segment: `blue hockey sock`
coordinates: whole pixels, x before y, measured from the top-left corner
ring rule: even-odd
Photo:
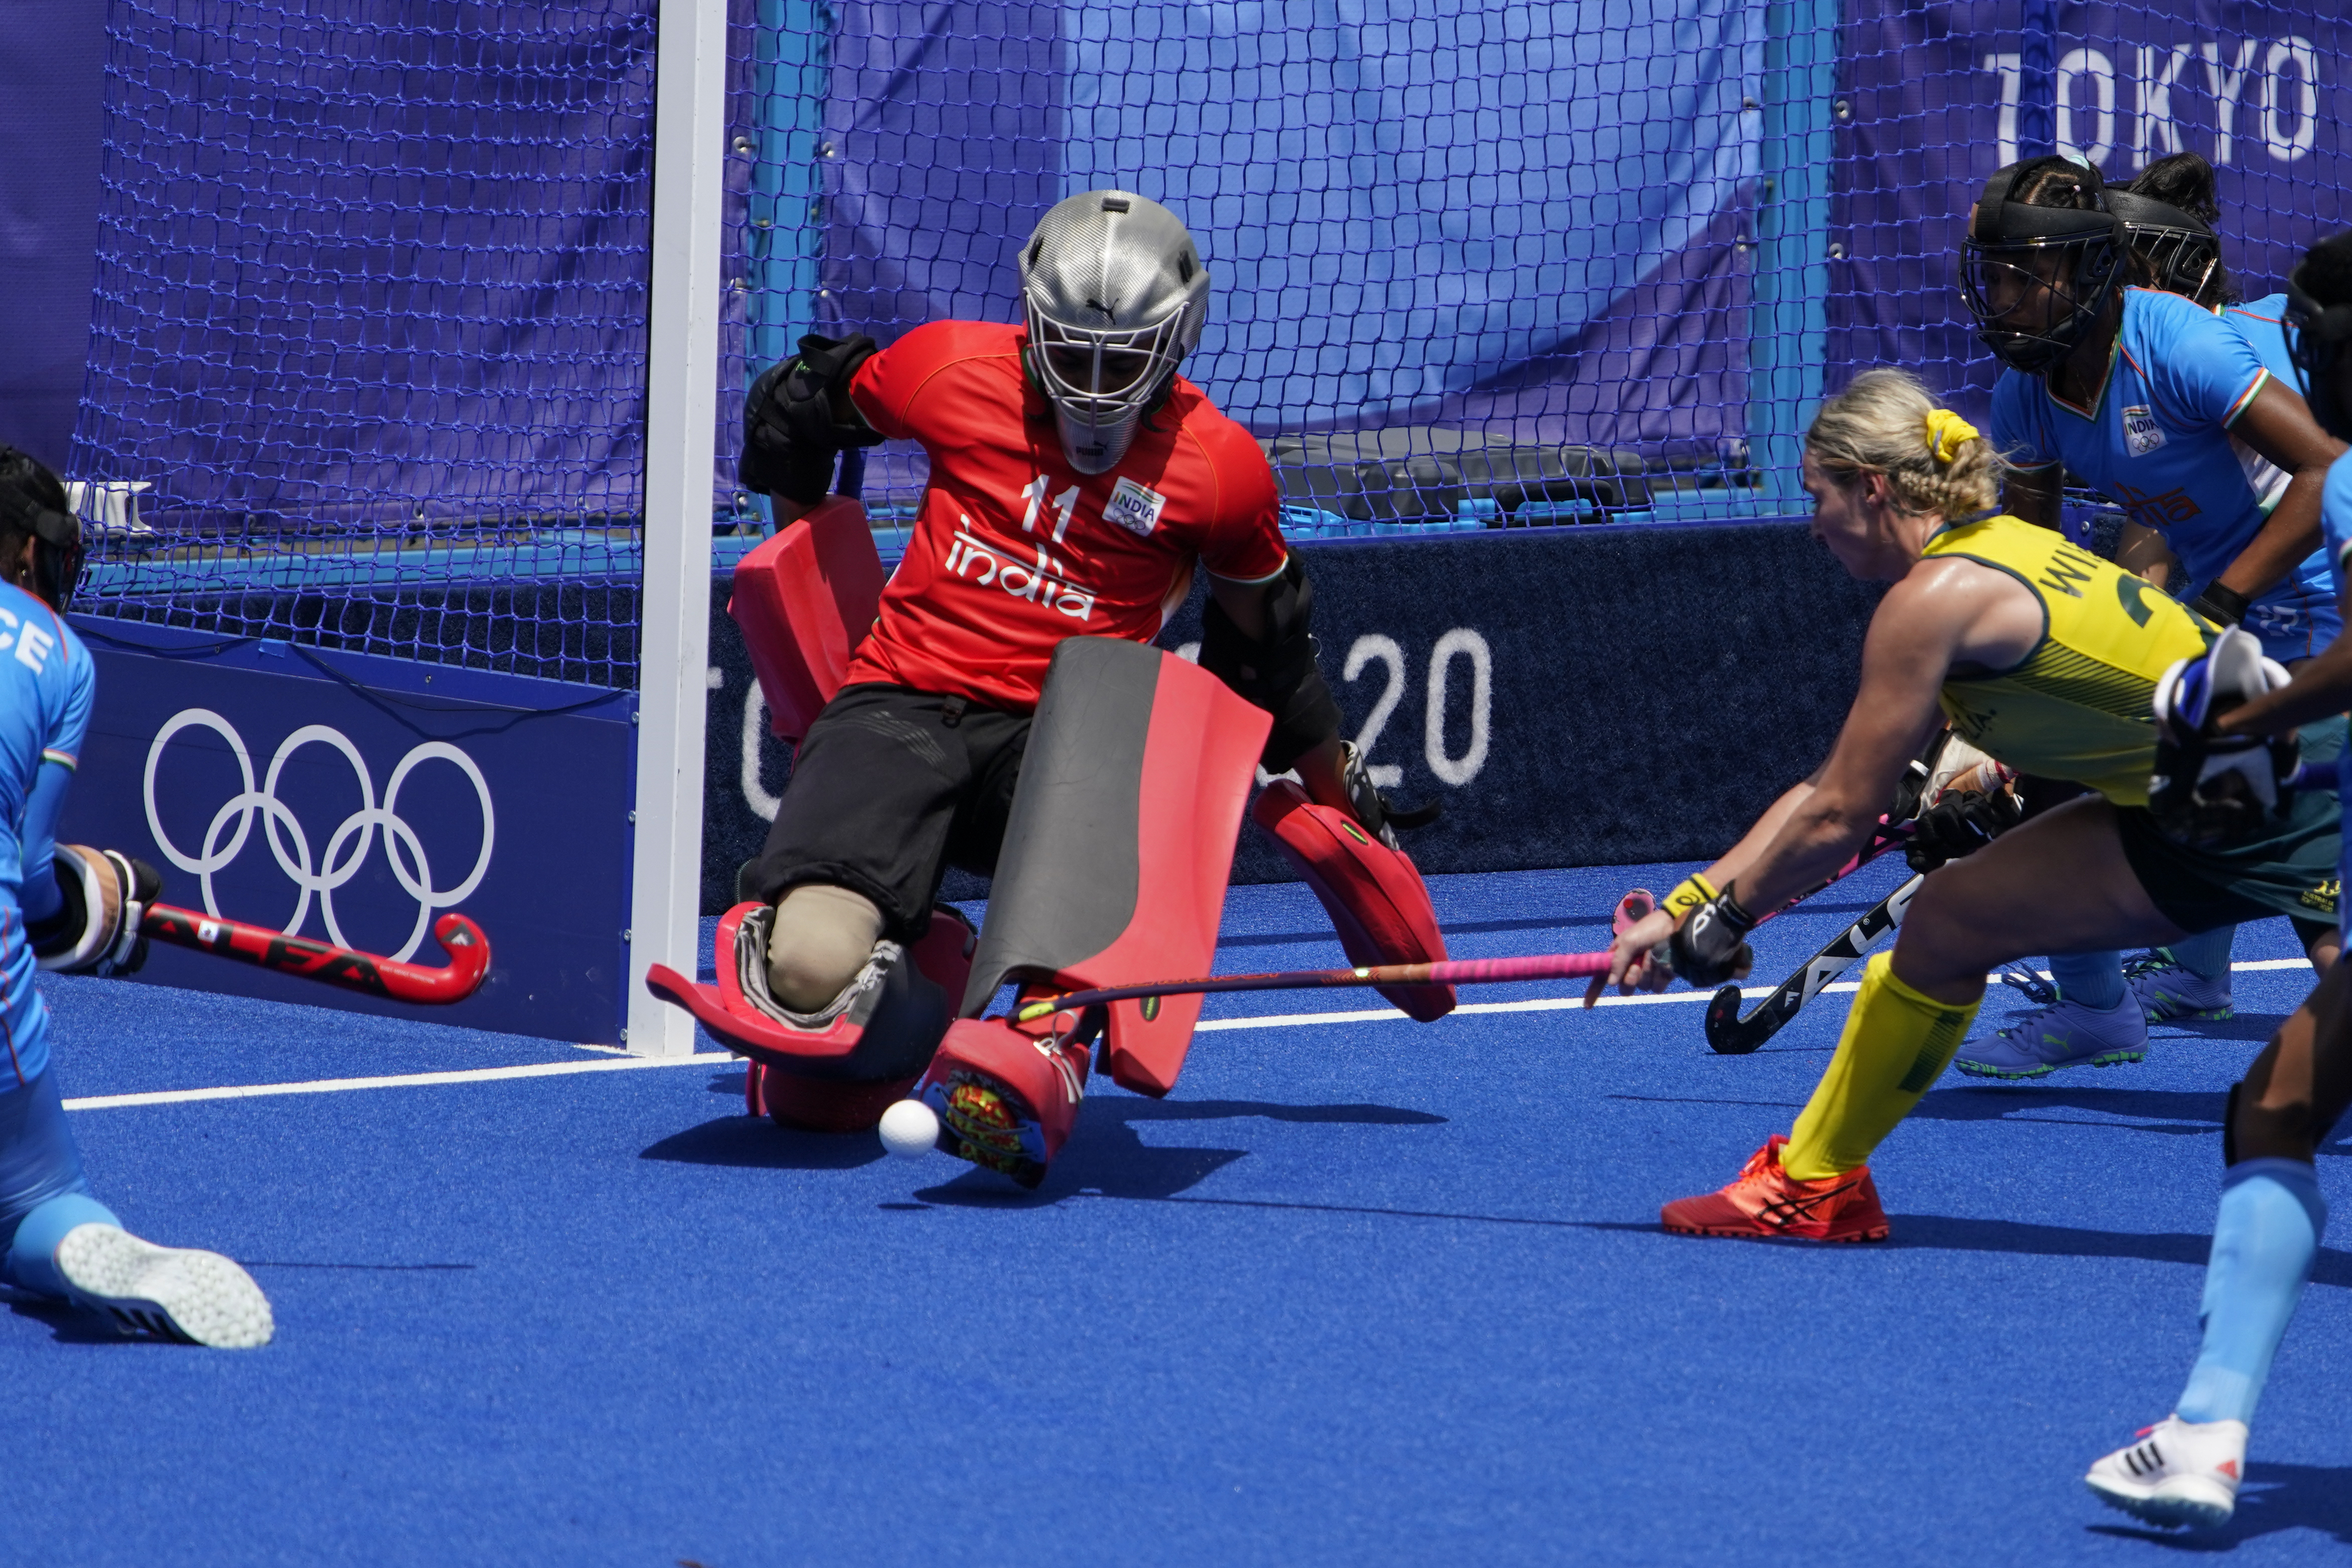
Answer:
[[[2201,978],[2210,980],[2221,977],[2228,972],[2236,927],[2229,925],[2171,943],[2166,949],[2177,962]]]
[[[71,1293],[55,1267],[56,1248],[71,1230],[89,1222],[121,1227],[119,1218],[105,1206],[84,1193],[68,1193],[47,1200],[34,1209],[19,1223],[4,1261],[7,1282],[41,1294],[63,1298]]]
[[[2275,1353],[2309,1275],[2328,1214],[2312,1166],[2290,1159],[2263,1158],[2242,1162],[2226,1172],[2200,1314],[2204,1329],[2201,1350],[2175,1410],[2184,1421],[2251,1420]]]
[[[75,1225],[90,1222],[119,1224],[113,1213],[90,1197],[53,1071],[44,1070],[27,1085],[0,1094],[0,1237],[8,1240],[0,1253],[0,1281],[58,1297],[68,1293],[52,1263],[56,1245]]]
[[[2051,974],[2063,998],[2103,1011],[2121,1004],[2126,995],[2120,954],[2114,952],[2050,956]]]

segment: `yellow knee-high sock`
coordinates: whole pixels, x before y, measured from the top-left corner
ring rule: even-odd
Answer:
[[[1912,988],[1892,974],[1890,954],[1870,957],[1832,1063],[1813,1092],[1780,1155],[1782,1169],[1799,1179],[1821,1179],[1864,1166],[1879,1142],[1906,1116],[1947,1067],[1981,1006],[1981,999],[1958,1007],[1938,1002]]]

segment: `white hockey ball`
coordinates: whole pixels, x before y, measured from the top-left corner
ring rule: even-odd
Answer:
[[[933,1149],[940,1132],[937,1114],[920,1100],[908,1099],[893,1103],[884,1113],[877,1126],[883,1145],[893,1155],[918,1159]]]

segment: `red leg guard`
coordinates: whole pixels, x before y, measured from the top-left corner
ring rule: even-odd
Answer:
[[[850,497],[833,496],[751,551],[738,564],[729,610],[740,629],[777,737],[797,743],[841,685],[851,656],[873,622],[886,580],[861,502]]]
[[[1072,638],[1059,644],[1028,746],[963,1012],[977,1015],[1008,977],[1037,981],[1061,990],[1135,983],[1210,970],[1242,806],[1271,720],[1213,676],[1181,660],[1143,645],[1101,638]],[[1116,1003],[1108,1010],[1107,1067],[1115,1082],[1141,1093],[1164,1096],[1177,1081],[1202,1002],[1197,995]]]
[[[1448,956],[1425,884],[1409,857],[1370,837],[1347,812],[1315,804],[1297,785],[1282,779],[1267,787],[1253,809],[1253,816],[1323,904],[1352,964],[1364,966],[1444,961]],[[1431,1022],[1454,1009],[1457,998],[1452,986],[1377,987],[1391,1003],[1418,1021]]]

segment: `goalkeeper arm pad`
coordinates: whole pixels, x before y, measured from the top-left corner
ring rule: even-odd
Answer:
[[[1278,774],[1338,731],[1341,714],[1317,664],[1317,644],[1311,633],[1313,591],[1295,551],[1265,590],[1265,633],[1255,641],[1244,634],[1212,594],[1203,613],[1203,636],[1199,663],[1243,698],[1272,715],[1274,723],[1260,760],[1266,772]]]

